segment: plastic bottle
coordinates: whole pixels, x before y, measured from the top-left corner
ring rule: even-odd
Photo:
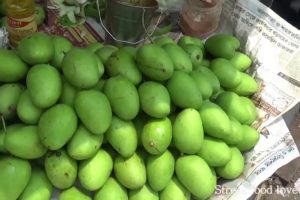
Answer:
[[[8,28],[10,45],[12,48],[16,48],[20,41],[25,37],[37,31],[37,25],[35,19],[35,4],[34,0],[5,0],[6,11],[8,23]]]

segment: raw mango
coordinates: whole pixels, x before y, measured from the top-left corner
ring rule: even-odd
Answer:
[[[0,61],[1,59],[0,68],[0,82],[15,82],[20,80],[25,77],[28,70],[28,67],[26,63],[24,63],[16,53],[15,51],[2,49],[0,51]]]
[[[206,199],[210,197],[214,192],[216,185],[216,178],[207,164],[203,159],[196,155],[187,155],[189,156],[184,156],[180,157],[176,160],[175,169],[176,175],[181,183],[196,197],[200,199]]]
[[[191,108],[187,108],[178,113],[178,114],[173,125],[173,142],[176,147],[180,152],[188,154],[193,154],[197,153],[200,149],[202,145],[204,134],[203,130],[202,121],[199,112],[196,110]]]
[[[61,36],[54,36],[52,37],[52,41],[54,48],[54,55],[51,60],[50,63],[55,67],[59,69],[61,69],[62,65],[62,62],[65,55],[71,50],[73,46],[71,42],[67,39]]]
[[[49,63],[52,59],[54,55],[54,46],[52,42],[52,40],[50,36],[42,32],[37,32],[33,34],[22,39],[18,46],[17,50],[18,54],[22,59],[22,60],[31,65],[38,64]]]
[[[231,152],[229,147],[226,143],[219,139],[206,136],[203,141],[203,142],[202,146],[200,150],[197,154],[206,161],[207,164],[211,167],[223,166],[231,160]]]
[[[257,116],[257,110],[255,105],[252,101],[252,100],[246,97],[241,96],[240,99],[240,100],[247,111],[248,113],[248,120],[247,120],[242,123],[249,125],[250,125],[256,120]]]
[[[203,49],[199,46],[192,44],[186,44],[188,45],[183,45],[182,47],[184,50],[188,55],[192,63],[194,69],[195,67],[196,69],[196,66],[200,65],[202,61],[203,57]]]
[[[50,199],[52,195],[53,189],[53,187],[47,177],[44,170],[39,168],[33,168],[32,170],[31,177],[29,181],[29,182],[19,198],[19,200],[33,200]]]
[[[218,105],[208,101],[205,101],[199,110],[202,121],[204,132],[209,135],[218,138],[223,138],[228,137],[231,133],[231,122],[230,120],[224,111]]]
[[[31,125],[37,124],[41,115],[43,111],[43,109],[39,108],[33,104],[33,103],[29,95],[29,94],[28,90],[25,90],[21,95],[18,101],[16,109],[17,109],[17,114],[21,121],[26,124],[33,124]]]
[[[131,57],[135,59],[136,58],[136,54],[138,49],[132,46],[125,46],[120,49],[128,53]]]
[[[99,58],[96,56],[97,65],[99,73],[99,79],[102,77],[105,71],[104,65],[100,59],[101,58]],[[95,85],[94,86],[95,88]]]
[[[201,93],[198,89],[196,84],[192,77],[187,74],[188,73],[177,71],[176,70],[170,80],[168,80],[167,84],[167,88],[169,92],[172,102],[177,106],[181,108],[193,108],[197,109],[201,106],[202,102],[202,97]]]
[[[171,59],[163,48],[156,44],[147,44],[141,47],[138,49],[136,57],[138,65],[138,66],[142,73],[149,78],[154,79],[152,80],[163,81],[169,79],[172,75],[174,70],[174,66],[172,61]]]
[[[21,84],[13,83],[8,83],[0,86],[0,117],[2,117],[5,119],[10,119],[16,116],[16,107],[20,96],[24,90],[24,88]]]
[[[155,191],[160,191],[164,189],[167,186],[171,179],[173,175],[175,167],[175,160],[171,152],[167,150],[165,152],[160,155],[149,155],[146,160],[147,181],[151,188]]]
[[[109,128],[105,133],[105,137],[109,143],[121,156],[125,157],[129,157],[133,155],[133,154],[136,150],[138,141],[137,134],[134,124],[130,121],[125,121],[120,119],[115,116],[113,116],[111,124]]]
[[[134,190],[130,190],[129,193],[129,200],[159,200],[159,196],[157,192],[153,191],[146,183],[145,185],[138,189]]]
[[[163,48],[171,59],[174,65],[174,70],[182,71],[187,73],[191,72],[193,68],[192,63],[189,56],[181,47],[176,44],[166,44],[162,46]]]
[[[112,77],[108,79],[105,83],[104,88],[104,92],[107,97],[108,98],[112,108],[112,111],[120,118],[124,120],[131,120],[136,117],[139,111],[140,104],[139,103],[139,99],[138,92],[134,84],[125,78],[121,76],[115,76],[117,77]]]
[[[140,100],[141,107],[145,113],[152,117],[158,118],[162,118],[167,116],[170,112],[171,106],[171,102],[169,93],[166,87],[162,84],[156,82],[150,81],[146,81],[141,84],[138,89]]]
[[[97,83],[100,77],[100,72],[98,67],[98,63],[96,55],[86,49],[81,49],[79,48],[73,47],[65,56],[62,62],[62,70],[65,77],[67,81],[68,81],[73,85],[78,88],[83,89],[91,88],[93,86]]]
[[[82,186],[89,191],[93,191],[97,190],[102,187],[109,177],[113,168],[113,161],[110,155],[104,150],[100,149],[92,158],[85,160],[84,160],[79,163],[79,167],[78,174],[79,180]]]
[[[78,92],[75,98],[74,106],[77,114],[83,124],[89,130],[93,133],[99,135],[104,133],[109,127],[111,122],[112,116],[112,112],[109,101],[108,100],[106,96],[101,92],[94,90],[81,90],[83,91]]]
[[[39,121],[38,126],[38,130],[41,142],[50,150],[55,150],[59,149],[65,145],[71,138],[75,132],[77,128],[77,122],[78,120],[75,112],[72,107],[68,106],[64,104],[57,104],[43,113]]]
[[[26,160],[10,156],[1,156],[0,159],[0,197],[4,200],[13,200],[18,199],[18,198],[25,188],[29,181],[31,176],[31,167],[30,163]]]
[[[239,40],[233,36],[225,34],[217,34],[208,38],[205,43],[205,47],[208,52],[215,57],[229,59],[233,58],[235,54],[235,50],[239,48],[240,44]]]
[[[234,55],[230,60],[230,61],[235,68],[242,72],[246,71],[250,66],[251,66],[252,62],[251,58],[245,54],[241,52],[236,51]]]
[[[26,83],[30,97],[32,101],[37,107],[42,108],[47,108],[55,104],[58,100],[61,94],[62,87],[62,83],[60,75],[56,68],[50,65],[46,64],[39,64],[30,68],[27,75],[26,79]]]
[[[8,130],[5,137],[5,149],[13,155],[24,159],[35,159],[43,156],[47,151],[46,147],[40,142],[40,140],[37,126],[21,126],[21,127],[13,129],[14,130]]]
[[[101,135],[96,135],[92,133],[86,128],[82,125],[79,125],[76,131],[71,139],[68,143],[66,148],[68,153],[73,159],[78,160],[82,160],[90,158],[94,155],[95,155],[98,150],[102,144],[104,136],[103,134]]]
[[[102,63],[106,64],[106,63],[108,59],[114,52],[118,50],[118,48],[114,46],[110,45],[105,45],[105,46],[99,49],[95,52],[95,54],[102,62]]]
[[[239,83],[236,87],[230,88],[230,90],[238,94],[238,95],[247,96],[251,95],[258,91],[258,85],[255,79],[254,79],[248,74],[240,72],[242,78],[240,84]]]
[[[240,176],[242,173],[244,169],[244,158],[240,151],[235,147],[230,147],[231,153],[231,159],[226,165],[219,167],[215,168],[218,175],[226,179],[234,179]]]
[[[72,200],[70,199],[75,200],[92,200],[92,198],[85,194],[75,187],[74,186],[72,187],[67,189],[61,192],[59,196],[58,200]]]
[[[89,50],[94,53],[101,48],[105,46],[104,45],[98,42],[94,42],[89,44],[85,47],[85,48]]]
[[[164,36],[156,38],[153,42],[158,45],[162,46],[166,44],[176,44],[174,40],[171,38],[167,36]]]
[[[59,150],[57,151],[49,151],[46,156],[45,159],[45,171],[52,185],[59,189],[65,189],[71,187],[75,182],[77,175],[77,165],[76,161],[69,157],[65,150]]]
[[[242,79],[242,73],[240,72],[235,68],[232,65],[229,61],[223,58],[217,58],[213,60],[212,59],[210,66],[210,68],[215,74],[218,78],[222,87],[227,88],[232,88],[236,87],[241,83]]]
[[[124,158],[120,156],[116,157],[114,161],[114,172],[117,179],[122,185],[129,189],[137,189],[143,186],[146,182],[146,168],[144,162],[140,156],[135,153],[130,157],[128,158]]]
[[[152,119],[148,120],[144,126],[141,137],[143,146],[148,153],[156,155],[163,153],[168,147],[170,145],[172,138],[172,125],[170,120],[166,117],[167,118],[157,119]]]
[[[160,200],[175,200],[173,199],[180,200],[189,200],[191,199],[191,195],[189,191],[181,184],[175,176],[174,176],[163,191],[161,191],[160,196]]]
[[[202,40],[198,38],[185,35],[181,37],[178,41],[178,45],[182,46],[191,44],[194,45],[199,46],[201,49],[204,54],[204,52],[205,50],[203,41]]]
[[[196,84],[198,89],[201,93],[203,100],[209,99],[211,96],[213,92],[213,88],[210,82],[206,80],[210,77],[207,77],[204,72],[203,74],[201,71],[194,71],[190,73],[191,78],[192,77]]]
[[[229,116],[229,118],[231,121],[231,125],[232,129],[231,134],[227,137],[221,138],[229,145],[235,145],[240,143],[243,139],[243,131],[241,123],[238,120],[231,116]]]
[[[141,72],[139,70],[133,57],[125,51],[123,50],[119,50],[115,52],[108,58],[108,59],[106,63],[106,71],[110,77],[118,75],[121,75],[126,78],[135,85],[137,85],[141,82],[142,78]]]
[[[78,89],[76,88],[72,85],[62,76],[62,90],[60,98],[59,97],[59,102],[67,105],[72,106],[74,105],[74,100],[77,93]]]
[[[110,177],[105,183],[101,189],[95,193],[94,200],[128,200],[127,190],[116,180],[114,178]]]
[[[201,72],[203,78],[205,78],[206,82],[207,82],[211,85],[213,92],[211,93],[215,94],[220,91],[220,82],[216,75],[208,68],[204,67],[200,67],[195,70]]]
[[[239,150],[243,152],[243,151],[247,151],[251,149],[255,146],[259,139],[260,135],[257,131],[257,130],[247,125],[242,125],[243,137],[242,141],[237,144],[236,145],[236,146]]]

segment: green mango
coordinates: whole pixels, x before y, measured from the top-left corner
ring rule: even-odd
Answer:
[[[28,36],[21,40],[21,41],[18,46],[17,51],[22,60],[31,65],[49,63],[52,59],[54,55],[55,50],[54,49],[54,45],[50,36],[45,33],[41,32],[37,32],[30,35]]]
[[[171,59],[174,65],[174,70],[182,71],[187,73],[191,72],[193,68],[192,63],[189,56],[181,47],[176,44],[166,44],[162,46]]]
[[[200,47],[203,53],[205,52],[204,44],[202,40],[198,38],[185,35],[183,35],[178,41],[178,45],[181,46],[189,45],[190,44],[195,45]]]
[[[94,90],[84,90],[79,92],[78,92],[75,98],[74,106],[77,114],[83,124],[89,130],[93,133],[98,135],[102,134],[106,131],[107,131],[111,123],[112,116],[112,112],[110,104],[106,96],[101,92]]]
[[[57,150],[64,146],[71,138],[75,132],[77,128],[77,124],[78,120],[75,112],[72,107],[64,104],[57,104],[46,111],[42,114],[38,124],[38,131],[41,141],[48,149],[53,150]]]
[[[259,141],[260,135],[257,131],[257,130],[247,125],[242,125],[243,137],[242,141],[235,145],[241,152],[247,151],[253,148],[257,143]]]
[[[231,35],[223,34],[215,34],[206,40],[205,45],[206,50],[212,55],[215,57],[229,59],[233,58],[235,54],[235,50],[239,48],[240,47],[240,43],[238,39]]]
[[[30,68],[27,75],[26,79],[26,83],[30,97],[32,101],[37,107],[42,108],[47,108],[55,104],[58,100],[61,94],[62,88],[62,83],[60,75],[57,69],[50,65],[46,64],[39,64]]]
[[[23,85],[15,83],[8,83],[0,86],[0,117],[2,117],[5,119],[11,119],[15,117],[17,115],[16,110],[17,104],[20,96],[24,90],[24,89]]]
[[[62,67],[62,62],[66,54],[71,50],[73,46],[71,42],[67,39],[61,36],[52,36],[52,42],[54,46],[54,55],[49,63],[58,69],[61,69]]]
[[[230,136],[232,130],[231,126],[231,122],[226,113],[218,105],[208,101],[204,101],[202,105],[199,110],[202,121],[204,132],[208,135],[218,138],[224,138]]]
[[[26,160],[10,156],[1,156],[0,159],[0,195],[1,199],[6,200],[17,200],[20,195],[25,188],[29,181],[31,176],[31,167],[30,163]]]
[[[159,196],[157,192],[153,191],[146,183],[145,185],[138,189],[134,190],[130,190],[129,193],[129,200],[159,200]]]
[[[0,61],[1,59],[0,68],[0,82],[15,82],[20,80],[24,78],[25,77],[28,70],[28,67],[26,63],[22,61],[20,57],[17,55],[15,51],[10,50],[0,49]]]
[[[191,78],[192,77],[196,84],[198,89],[201,93],[203,100],[209,99],[212,95],[213,91],[213,88],[210,82],[206,79],[210,78],[206,76],[204,72],[203,74],[201,71],[192,71],[190,74]]]
[[[218,78],[222,87],[227,88],[233,88],[237,86],[241,83],[242,79],[242,73],[240,72],[235,68],[232,65],[229,61],[223,58],[217,58],[213,60],[212,59],[210,66],[210,68],[215,74]]]
[[[19,198],[19,200],[33,200],[50,199],[52,195],[53,189],[53,187],[50,182],[44,170],[39,168],[33,168],[32,170],[31,177],[28,184],[27,185]]]
[[[67,81],[64,77],[65,76],[61,76],[62,82],[62,90],[61,95],[59,99],[59,101],[60,103],[68,105],[72,107],[74,106],[74,102],[76,95],[78,91],[78,89],[76,88]]]
[[[35,159],[43,156],[47,151],[46,147],[40,142],[37,126],[24,126],[8,131],[7,132],[5,138],[5,149],[13,155],[24,159]]]
[[[95,193],[94,200],[128,200],[127,191],[124,187],[120,184],[112,177],[110,177],[105,183],[101,189]]]
[[[193,68],[197,68],[195,67],[198,66],[202,63],[203,55],[203,50],[200,46],[192,44],[186,44],[188,45],[183,45],[182,47],[184,50],[188,55],[192,63]]]
[[[59,194],[58,200],[91,200],[93,199],[89,196],[85,194],[78,189],[74,186],[71,187],[63,191]]]
[[[241,142],[243,138],[243,132],[241,123],[238,120],[231,116],[228,116],[231,121],[232,130],[230,135],[227,137],[221,138],[229,145],[235,145]]]
[[[242,154],[237,147],[230,147],[231,153],[231,160],[225,165],[220,167],[216,167],[215,169],[218,175],[225,179],[235,179],[239,177],[242,173],[244,169],[244,158]]]
[[[240,100],[247,111],[248,113],[248,120],[243,122],[243,123],[247,125],[251,125],[256,119],[258,114],[257,115],[257,110],[255,105],[252,100],[246,97],[241,96],[240,99]]]
[[[169,79],[172,75],[174,70],[174,66],[172,61],[165,50],[163,48],[156,44],[145,44],[145,45],[139,48],[137,52],[136,58],[138,66],[142,73],[147,77],[151,79],[159,81],[163,81]]]
[[[181,108],[193,108],[197,109],[201,106],[202,102],[202,97],[201,93],[198,89],[197,85],[193,78],[186,73],[185,72],[175,71],[172,77],[168,80],[167,85],[166,85],[170,95],[172,102],[177,106]]]
[[[121,50],[127,52],[134,60],[136,58],[136,54],[138,49],[132,46],[125,46],[121,48]]]
[[[187,108],[178,113],[178,114],[173,125],[173,141],[175,146],[180,152],[188,154],[194,154],[198,152],[202,146],[204,135],[203,129],[202,122],[199,112],[196,110],[191,108]]]
[[[112,77],[107,80],[104,86],[104,92],[107,97],[108,98],[112,108],[112,111],[120,118],[124,120],[131,120],[136,117],[139,111],[140,104],[139,103],[139,98],[137,88],[134,86],[135,85],[125,78],[121,76],[115,76],[117,77]]]
[[[95,52],[95,54],[102,62],[102,63],[106,64],[106,63],[108,59],[114,52],[118,50],[118,47],[116,47],[112,45],[105,45],[105,46],[99,49]]]
[[[157,37],[153,42],[158,45],[161,46],[162,46],[166,44],[176,44],[176,42],[171,38],[167,36],[163,36],[161,37]]]
[[[243,72],[245,71],[251,66],[252,62],[251,58],[247,55],[241,52],[236,51],[234,55],[230,60],[230,61],[235,68],[240,71]]]
[[[216,104],[217,104],[229,115],[233,117],[239,121],[241,124],[249,119],[249,114],[246,108],[241,100],[240,96],[233,92],[227,91],[223,91],[225,92],[220,93],[215,100]]]
[[[196,71],[202,72],[200,73],[204,75],[201,77],[205,78],[206,82],[208,82],[211,86],[213,90],[212,94],[215,94],[220,91],[220,82],[216,75],[208,68],[206,67],[198,67]]]
[[[173,177],[164,190],[160,192],[160,200],[175,200],[173,199],[180,200],[189,200],[191,199],[191,195],[189,191],[181,184],[175,176],[173,176]]]
[[[103,141],[104,135],[96,135],[90,132],[87,128],[80,124],[77,129],[70,141],[68,142],[67,147],[67,151],[71,158],[75,159],[76,160],[83,160],[88,159],[95,155],[101,146]]]
[[[88,51],[89,50],[94,53],[98,50],[102,48],[103,47],[105,46],[101,43],[97,42],[94,42],[89,44],[85,47]]]
[[[162,84],[156,82],[150,81],[146,81],[141,84],[138,89],[140,100],[142,110],[147,114],[152,117],[159,118],[163,118],[170,114],[171,104],[170,96],[166,87]]]
[[[155,191],[160,191],[164,189],[168,184],[173,176],[174,171],[175,167],[175,160],[171,152],[167,150],[165,152],[159,155],[149,155],[147,158],[146,163],[147,181],[151,188]]]
[[[115,52],[108,58],[108,59],[105,66],[106,66],[106,72],[107,72],[109,76],[114,76],[121,75],[126,78],[135,85],[137,85],[141,82],[142,78],[141,72],[139,70],[136,64],[134,59],[130,54],[123,50],[119,50]]]
[[[205,160],[207,164],[211,167],[223,166],[224,165],[230,161],[231,157],[231,152],[229,146],[223,141],[219,139],[207,136],[206,136],[203,141],[203,143],[200,150],[197,154],[198,155]]]
[[[141,187],[146,183],[146,168],[143,160],[138,154],[134,153],[131,157],[128,158],[124,158],[121,156],[116,157],[114,161],[114,173],[117,179],[122,185],[131,190],[140,188]]]
[[[176,175],[181,183],[191,192],[191,194],[200,199],[206,199],[210,197],[214,192],[216,185],[216,181],[217,181],[215,176],[206,162],[200,157],[196,155],[187,155],[189,156],[184,156],[180,157],[176,160],[175,169]]]
[[[151,154],[158,155],[163,153],[168,147],[171,143],[172,137],[172,125],[170,120],[166,117],[167,118],[156,119],[152,119],[148,120],[144,126],[142,133],[142,143],[146,151]]]
[[[95,55],[96,59],[99,73],[99,80],[104,74],[105,70],[104,65],[100,59],[101,58],[99,58],[96,56]],[[99,82],[95,83],[97,84]],[[95,86],[95,85],[93,86],[94,88]]]
[[[33,103],[29,95],[29,94],[28,90],[25,90],[21,95],[18,101],[16,109],[17,110],[17,114],[19,118],[23,123],[32,125],[37,124],[43,111],[43,109],[39,108],[33,104]]]
[[[79,180],[82,186],[89,191],[93,191],[97,190],[102,187],[109,177],[112,171],[113,167],[113,161],[109,153],[102,149],[100,149],[93,157],[86,160],[80,161],[78,174]]]
[[[59,189],[66,189],[72,186],[75,182],[77,176],[77,172],[78,168],[76,161],[71,158],[66,152],[65,150],[61,149],[60,150],[54,151],[49,151],[46,156],[44,165],[46,174],[53,186]]]
[[[106,131],[105,136],[107,140],[110,144],[120,155],[124,157],[128,157],[132,156],[135,151],[136,150],[138,141],[137,134],[134,124],[130,121],[125,121],[113,115],[112,119],[111,124],[108,130]]]
[[[65,77],[67,81],[76,87],[82,89],[87,89],[93,87],[98,81],[101,76],[96,55],[94,54],[90,51],[86,49],[81,48],[73,47],[65,56],[62,63],[62,70]]]
[[[258,84],[254,78],[253,78],[248,74],[240,72],[242,78],[240,84],[239,84],[235,87],[229,89],[239,95],[244,96],[249,96],[257,92],[259,88],[258,89]]]

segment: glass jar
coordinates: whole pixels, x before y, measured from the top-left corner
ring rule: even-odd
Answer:
[[[223,0],[186,0],[181,11],[180,26],[184,34],[196,37],[204,38],[213,32],[218,28],[220,17],[222,9]]]

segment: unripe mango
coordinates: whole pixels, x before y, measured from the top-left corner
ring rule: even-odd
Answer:
[[[190,192],[181,184],[175,176],[174,176],[163,191],[160,192],[160,200],[175,200],[173,199],[180,200],[190,200],[191,196]]]
[[[52,58],[50,64],[59,69],[61,69],[62,65],[63,58],[64,58],[66,53],[67,53],[71,50],[73,46],[71,42],[67,39],[61,36],[52,36],[52,41],[54,48],[54,54]]]
[[[159,198],[158,193],[154,191],[146,184],[145,185],[138,189],[134,190],[130,190],[129,193],[129,200],[159,200]]]
[[[241,82],[236,87],[230,88],[230,90],[238,94],[238,95],[247,96],[251,95],[258,91],[258,85],[255,79],[253,78],[248,74],[240,72],[241,76]]]
[[[178,45],[181,46],[187,45],[190,44],[195,45],[200,47],[203,53],[204,53],[205,50],[203,41],[201,39],[194,37],[189,36],[187,35],[183,35],[178,41]]]
[[[257,130],[247,125],[242,125],[243,137],[242,141],[237,144],[236,145],[236,146],[239,150],[243,152],[243,151],[247,151],[251,149],[255,146],[259,139],[260,135],[257,131]]]
[[[112,111],[120,118],[124,120],[131,120],[136,117],[139,111],[139,99],[138,92],[134,84],[125,78],[121,76],[115,76],[117,77],[112,77],[107,80],[104,86],[104,92],[107,97],[108,98],[112,108]]]
[[[83,90],[79,92],[78,92],[75,98],[74,106],[77,114],[81,121],[85,126],[85,127],[93,133],[99,135],[104,133],[109,127],[111,122],[112,116],[112,112],[109,101],[108,100],[106,96],[101,92],[94,90]]]
[[[110,177],[105,183],[101,189],[95,193],[94,200],[128,200],[127,191],[120,183],[112,177]]]
[[[201,93],[203,100],[208,99],[210,98],[213,92],[213,88],[210,82],[207,79],[210,77],[205,77],[207,76],[203,73],[199,71],[194,71],[190,73],[191,78],[192,77],[196,84],[198,89]]]
[[[85,48],[89,50],[94,53],[101,48],[105,46],[101,43],[97,42],[93,42],[93,43],[88,44]]]
[[[100,57],[100,59],[103,64],[107,64],[106,63],[108,59],[112,54],[118,50],[118,48],[112,45],[105,45],[105,46],[99,49],[95,52],[95,54],[99,59]]]
[[[73,107],[74,103],[75,97],[78,91],[79,90],[72,85],[62,76],[62,90],[61,95],[59,99],[59,102]]]
[[[200,67],[195,70],[201,72],[202,75],[203,73],[203,78],[205,78],[205,80],[211,85],[213,92],[211,93],[216,94],[218,91],[219,93],[220,87],[220,82],[216,75],[208,68],[204,67]]]
[[[144,112],[150,116],[153,117],[158,118],[162,118],[167,116],[170,112],[171,107],[170,96],[166,87],[163,85],[159,83],[151,81],[146,81],[140,85],[138,89],[140,100],[141,106]]]
[[[146,168],[144,162],[140,156],[135,153],[130,157],[128,158],[124,158],[120,156],[118,156],[114,161],[114,172],[117,179],[122,185],[129,189],[137,189],[143,186],[146,182]]]
[[[229,118],[231,121],[231,125],[232,129],[231,134],[227,137],[221,138],[229,145],[235,145],[241,142],[243,138],[243,131],[241,123],[238,120],[231,116],[229,116]]]
[[[230,61],[235,68],[242,72],[243,72],[249,68],[251,66],[252,62],[251,58],[245,54],[240,52],[236,51],[234,55],[230,60]]]
[[[58,200],[72,200],[70,199],[75,200],[91,200],[91,197],[90,197],[79,190],[74,186],[72,187],[67,189],[61,192],[59,196]]]
[[[158,45],[162,46],[166,44],[176,44],[174,40],[171,38],[167,36],[164,36],[156,38],[153,42]]]
[[[249,125],[250,125],[256,120],[257,116],[257,110],[255,105],[252,100],[246,97],[241,96],[240,99],[240,100],[247,111],[248,113],[248,120],[243,122],[244,124]]]
[[[124,157],[131,157],[136,150],[138,141],[136,130],[134,124],[130,121],[125,121],[113,116],[111,124],[109,129],[106,131],[105,136],[107,140],[110,144],[120,155]]]

